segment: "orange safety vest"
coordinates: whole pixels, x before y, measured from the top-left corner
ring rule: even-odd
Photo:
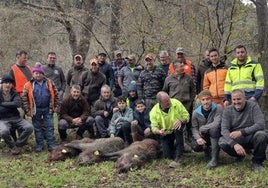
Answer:
[[[186,60],[186,62],[184,64],[184,71],[187,75],[192,76],[192,69],[191,68],[192,64],[190,60]],[[170,75],[174,73],[175,69],[174,66],[174,62],[172,62],[171,64],[170,62],[168,74]]]
[[[29,104],[30,115],[33,115],[34,113],[33,108],[34,110],[34,103],[33,90],[32,83],[33,82],[30,81],[26,82],[25,86],[28,90],[28,96],[27,96]],[[55,92],[54,92],[51,80],[46,80],[47,82],[48,88],[50,92],[52,104],[53,112],[55,109]]]
[[[13,70],[15,83],[15,90],[20,94],[18,95],[22,96],[22,92],[23,92],[24,85],[28,80],[24,73],[20,70],[18,66],[16,64],[12,66],[11,69]],[[31,73],[31,71],[32,71],[30,66],[26,65]]]

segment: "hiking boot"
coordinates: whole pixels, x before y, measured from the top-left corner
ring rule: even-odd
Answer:
[[[175,168],[181,165],[182,163],[182,158],[178,158],[180,159],[176,159],[169,164],[169,168]]]
[[[19,155],[21,153],[21,149],[23,148],[19,147],[15,146],[16,147],[13,147],[11,151],[12,155]]]
[[[262,164],[258,163],[253,163],[252,167],[253,165],[253,169],[256,173],[257,172],[264,170],[264,168]]]

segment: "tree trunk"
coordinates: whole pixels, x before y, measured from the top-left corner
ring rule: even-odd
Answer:
[[[258,48],[260,55],[259,61],[262,65],[263,71],[264,71],[264,75],[265,83],[264,92],[260,101],[260,104],[265,117],[266,125],[268,125],[268,90],[267,86],[268,80],[268,66],[267,62],[268,56],[268,13],[267,3],[266,0],[254,0],[256,1],[251,1],[255,4],[256,8],[257,19],[258,31]]]
[[[121,31],[120,26],[120,16],[121,0],[111,0],[111,9],[112,7],[111,14],[111,25],[110,30],[111,40],[110,47],[111,51],[114,51],[118,49],[119,48],[119,44],[120,32]],[[112,56],[113,58],[113,55]]]

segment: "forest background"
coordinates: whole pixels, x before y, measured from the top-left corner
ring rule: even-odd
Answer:
[[[49,51],[55,51],[57,55],[57,64],[63,68],[65,73],[72,65],[72,57],[78,53],[82,54],[86,62],[101,52],[106,52],[110,60],[113,59],[113,51],[119,49],[123,51],[124,57],[130,54],[134,54],[138,57],[138,61],[142,63],[144,55],[149,52],[153,53],[157,56],[160,50],[168,50],[172,59],[175,59],[175,49],[180,46],[184,47],[188,58],[197,66],[202,59],[205,49],[213,47],[219,49],[221,56],[227,56],[227,64],[234,57],[233,48],[241,43],[247,47],[249,55],[262,64],[265,75],[265,82],[268,83],[268,34],[268,17],[267,0],[250,0],[246,1],[232,0],[103,0],[0,0],[0,77],[8,72],[11,65],[15,63],[15,55],[18,50],[23,49],[29,53],[28,64],[32,66],[37,62],[46,63],[46,56]],[[106,162],[87,167],[78,167],[73,159],[69,159],[63,162],[49,164],[44,162],[48,156],[47,152],[36,153],[31,151],[36,146],[32,135],[25,153],[18,156],[11,156],[3,142],[0,143],[0,164],[1,168],[0,179],[0,187],[142,187],[267,187],[268,183],[267,172],[267,160],[265,164],[266,170],[256,174],[251,168],[251,155],[247,155],[245,162],[241,164],[234,164],[232,158],[221,152],[219,165],[214,171],[204,169],[206,163],[203,158],[203,153],[186,153],[184,162],[180,168],[174,169],[166,168],[171,160],[155,160],[147,164],[143,169],[125,174],[117,174],[113,162]],[[260,104],[268,120],[268,90],[266,86]]]
[[[175,59],[175,48],[184,47],[187,57],[198,67],[199,62],[203,59],[203,54],[206,49],[213,47],[219,49],[221,56],[227,56],[227,64],[234,57],[233,50],[235,46],[242,44],[246,46],[250,56],[262,63],[265,74],[265,81],[268,82],[268,73],[266,75],[268,54],[268,17],[267,0],[184,0],[58,0],[0,0],[0,67],[0,76],[8,72],[11,65],[15,63],[15,55],[18,50],[23,49],[29,53],[28,65],[33,65],[37,62],[46,63],[46,56],[49,51],[55,51],[57,55],[57,64],[63,68],[65,72],[72,66],[72,57],[77,53],[81,54],[86,62],[90,59],[95,57],[100,52],[107,52],[109,60],[113,59],[113,51],[119,49],[123,51],[123,55],[136,54],[139,63],[143,63],[143,58],[146,53],[153,53],[157,56],[160,50],[166,50],[170,53],[171,59]],[[260,104],[268,120],[268,89],[266,87]]]

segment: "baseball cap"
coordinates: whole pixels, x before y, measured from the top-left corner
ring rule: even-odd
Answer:
[[[135,55],[131,54],[130,56],[129,54],[126,58],[126,59],[130,59],[131,60],[136,59]]]
[[[184,54],[185,53],[184,48],[180,47],[179,46],[176,50],[176,54],[180,53]]]
[[[74,58],[75,60],[78,56],[81,60],[82,58],[83,57],[79,54],[78,54],[74,56]]]
[[[98,65],[98,60],[95,58],[93,58],[89,60],[90,65],[94,64],[97,65]]]
[[[122,51],[120,50],[116,50],[114,53],[115,56],[119,55],[117,54],[122,54]]]
[[[147,59],[154,60],[155,59],[153,55],[153,54],[150,53],[145,56],[145,61]]]

